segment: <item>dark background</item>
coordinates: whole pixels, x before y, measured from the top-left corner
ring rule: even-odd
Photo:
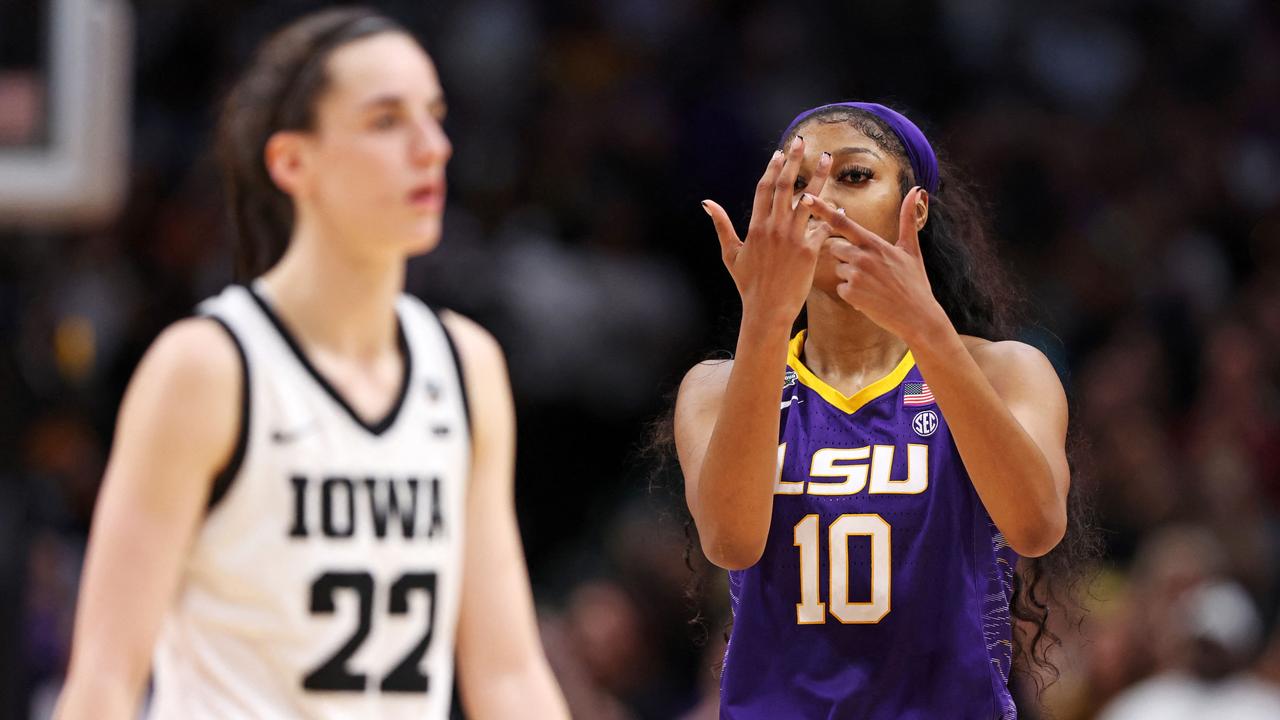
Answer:
[[[1093,490],[1106,545],[1104,562],[1091,568],[1084,629],[1063,626],[1062,678],[1043,698],[1060,718],[1090,718],[1113,696],[1143,679],[1195,668],[1186,600],[1212,580],[1243,588],[1258,619],[1229,674],[1280,694],[1280,637],[1275,632],[1280,551],[1280,6],[1259,0],[1104,0],[793,3],[762,1],[543,2],[375,2],[421,33],[439,68],[451,108],[446,128],[455,146],[443,245],[410,266],[409,291],[480,319],[506,347],[520,416],[517,501],[549,653],[579,718],[713,717],[720,629],[726,618],[721,573],[704,571],[701,599],[688,602],[681,478],[642,452],[682,373],[696,360],[733,348],[738,303],[699,200],[714,197],[744,220],[752,189],[782,127],[803,108],[840,99],[877,100],[904,109],[982,190],[1004,259],[1026,288],[1033,319],[1019,337],[1043,349],[1058,367],[1073,401],[1073,420],[1090,447],[1079,488]],[[265,34],[321,3],[141,0],[133,5],[136,23],[130,193],[121,214],[98,226],[56,231],[0,223],[0,717],[44,717],[64,668],[83,544],[121,393],[135,363],[160,330],[231,279],[230,247],[210,145],[211,122],[227,84]],[[0,2],[0,38],[40,38],[28,3]],[[0,72],[39,51],[0,43]],[[1038,717],[1029,683],[1019,683],[1025,717]],[[702,626],[688,624],[696,605],[707,614]]]

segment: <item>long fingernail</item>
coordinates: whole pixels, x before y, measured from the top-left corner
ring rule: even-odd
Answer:
[[[800,202],[806,206],[810,206],[814,203],[815,198],[811,193],[806,192],[802,194]]]
[[[832,161],[832,157],[830,153],[824,151],[820,157],[820,164],[828,164]]]
[[[792,149],[799,149],[803,142],[803,137],[798,135],[793,139],[791,146]]]
[[[708,206],[708,200],[704,200],[700,203],[703,210],[710,216],[711,214],[710,210]]]
[[[773,160],[777,160],[777,159],[782,157],[784,153],[780,150],[775,150],[772,157]]]

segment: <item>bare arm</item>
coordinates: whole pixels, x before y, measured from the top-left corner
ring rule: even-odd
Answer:
[[[968,350],[949,323],[913,341],[913,354],[945,417],[972,483],[994,522],[1018,554],[1031,557],[1047,554],[1062,538],[1067,527],[1066,505],[1070,476],[1065,450],[1067,407],[1065,393],[1052,366],[1038,350],[1018,342],[987,343]]]
[[[480,718],[569,718],[567,707],[544,655],[538,633],[534,605],[518,530],[514,501],[514,411],[503,353],[494,339],[474,322],[450,313],[444,319],[460,351],[472,415],[473,467],[468,490],[463,589],[458,634],[459,684],[469,716]]]
[[[769,323],[744,317],[734,361],[702,363],[689,370],[678,391],[675,415],[675,436],[677,452],[685,479],[686,500],[697,527],[704,554],[713,563],[728,570],[752,566],[763,552],[771,520],[780,417],[778,406],[785,365],[790,321]]]
[[[833,246],[832,252],[842,261],[836,274],[844,280],[836,290],[845,301],[907,342],[945,417],[969,476],[989,515],[1015,551],[1024,556],[1040,556],[1052,549],[1065,534],[1067,497],[1070,479],[1065,450],[1067,415],[1065,395],[1055,373],[1041,353],[1021,343],[1005,342],[967,346],[931,292],[917,236],[927,214],[927,193],[915,187],[903,200],[896,244],[892,244],[861,227],[825,201],[806,194],[801,201],[850,243]]]
[[[686,485],[686,498],[707,558],[720,567],[735,570],[753,565],[763,553],[771,518],[779,420],[778,406],[790,328],[812,286],[819,249],[824,238],[806,232],[810,209],[795,205],[795,184],[804,155],[803,139],[797,138],[785,154],[776,152],[757,185],[746,243],[740,241],[725,211],[713,201],[703,202],[714,223],[725,263],[742,298],[743,312],[734,363],[717,366],[696,366],[684,379],[677,398],[675,429],[677,448]],[[823,152],[807,190],[820,193],[830,171],[831,157]]]
[[[190,319],[175,324],[160,336],[143,359],[125,395],[119,415],[113,447],[95,511],[77,609],[74,641],[67,681],[55,715],[62,720],[135,718],[141,692],[149,673],[151,656],[160,623],[178,586],[183,560],[200,521],[214,475],[231,459],[239,427],[241,369],[234,343],[212,319]]]

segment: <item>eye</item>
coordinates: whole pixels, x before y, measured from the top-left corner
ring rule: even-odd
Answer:
[[[838,181],[856,184],[860,184],[874,177],[874,173],[871,169],[861,166],[851,166],[841,170],[836,176]]]
[[[798,175],[795,182],[794,186],[793,191],[797,193],[803,191],[807,187],[808,183],[808,179],[802,176]]]
[[[375,115],[371,122],[371,127],[376,130],[388,130],[393,128],[398,125],[399,121],[398,115],[392,112],[385,112]]]

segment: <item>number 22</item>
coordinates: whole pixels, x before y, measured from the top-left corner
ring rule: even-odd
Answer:
[[[828,528],[829,566],[828,600],[831,614],[843,624],[874,624],[883,619],[891,609],[891,527],[879,514],[844,514],[834,520]],[[819,598],[819,554],[820,550],[819,515],[809,513],[794,526],[794,543],[800,550],[800,601],[796,606],[798,624],[822,624],[826,622],[827,606]],[[871,576],[871,599],[865,602],[849,602],[849,538],[853,536],[867,536],[870,540]]]
[[[371,629],[374,580],[368,572],[327,572],[318,577],[311,587],[310,610],[312,614],[332,614],[335,610],[334,594],[339,587],[357,591],[359,624],[349,639],[328,659],[305,676],[302,683],[304,688],[315,691],[363,691],[367,684],[367,675],[353,673],[348,669],[347,662],[367,637]],[[427,595],[428,604],[426,629],[421,639],[409,652],[381,681],[380,689],[385,692],[403,692],[426,693],[429,688],[429,677],[421,672],[420,664],[432,640],[435,616],[437,576],[434,572],[404,574],[391,585],[389,611],[392,615],[408,613],[408,594],[415,590]]]

